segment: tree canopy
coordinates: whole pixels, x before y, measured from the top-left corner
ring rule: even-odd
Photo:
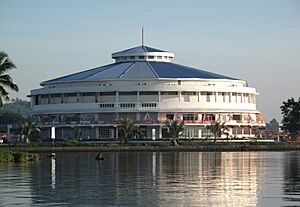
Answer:
[[[16,68],[16,67],[9,59],[7,54],[3,52],[0,52],[0,106],[1,108],[4,102],[9,100],[9,94],[7,90],[8,89],[19,92],[18,91],[18,86],[15,84],[10,76],[11,75],[5,74],[9,71]]]
[[[32,115],[31,104],[29,101],[16,98],[17,99],[13,99],[8,103],[3,104],[3,105],[0,109],[0,114],[2,113],[6,113],[8,112],[21,114],[24,118],[26,118]]]
[[[219,120],[212,122],[211,125],[207,126],[207,128],[211,130],[211,131],[214,135],[214,142],[216,142],[217,138],[219,138],[224,134],[229,133],[226,131],[229,131],[228,127],[224,124],[226,123],[224,121],[223,123]]]
[[[288,100],[283,102],[282,106],[280,107],[282,115],[283,115],[282,125],[282,129],[288,132],[289,132],[291,137],[296,137],[300,130],[300,97],[297,102],[294,98],[289,98]]]
[[[120,119],[119,121],[119,125],[118,129],[120,134],[119,134],[120,136],[123,140],[125,144],[127,144],[129,139],[137,135],[140,135],[140,133],[138,129],[134,124],[132,120],[126,120]]]
[[[184,122],[180,122],[175,120],[167,120],[165,123],[165,124],[168,129],[168,134],[169,132],[171,139],[172,137],[171,141],[173,145],[178,145],[178,141],[177,140],[182,132],[183,132],[185,127]]]

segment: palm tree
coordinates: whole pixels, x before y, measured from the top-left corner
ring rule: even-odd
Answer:
[[[142,134],[140,132],[134,124],[132,120],[127,119],[127,120],[120,119],[118,123],[119,123],[119,126],[118,131],[119,129],[120,136],[124,141],[125,145],[126,143],[127,145],[129,138],[135,137],[134,136]]]
[[[31,140],[36,140],[36,141],[40,140],[40,134],[41,130],[32,123],[32,121],[31,117],[29,117],[26,122],[24,126],[21,131],[20,136],[21,134],[21,139],[24,140],[25,143],[30,143]]]
[[[217,138],[219,138],[224,134],[228,134],[227,130],[228,132],[229,130],[227,126],[225,126],[225,122],[222,123],[220,120],[218,120],[210,123],[212,124],[211,125],[206,127],[211,130],[214,136],[214,142],[216,142]]]
[[[74,141],[77,143],[80,139],[83,132],[81,127],[77,126],[75,126],[74,129]]]
[[[168,131],[169,132],[171,139],[172,137],[171,143],[174,145],[179,145],[177,140],[184,129],[184,122],[179,122],[175,120],[167,120],[165,123],[166,127],[167,125]]]
[[[8,55],[6,53],[2,52],[0,52],[0,107],[2,107],[4,101],[8,101],[9,99],[9,94],[6,89],[7,88],[12,90],[18,92],[18,87],[15,83],[14,85],[12,78],[11,79],[10,75],[6,74],[5,73],[12,69],[16,68],[16,66],[8,59]]]

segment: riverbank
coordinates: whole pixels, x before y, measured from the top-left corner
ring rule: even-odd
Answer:
[[[32,146],[28,145],[10,146],[1,146],[0,150],[7,150],[17,152],[39,153],[48,152],[110,152],[151,151],[197,151],[201,152],[218,151],[289,151],[300,150],[300,143],[292,142],[288,142],[280,143],[282,142],[266,143],[204,143],[183,143],[179,146],[172,146],[168,143],[160,143],[150,142],[152,143],[126,144],[85,144],[77,143],[72,145],[68,144],[66,147],[62,144],[58,144],[53,146],[46,146],[40,145]]]

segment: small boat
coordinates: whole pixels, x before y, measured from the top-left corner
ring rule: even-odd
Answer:
[[[102,152],[101,154],[100,152],[96,155],[95,160],[99,161],[100,160],[104,160],[104,158],[102,154]]]

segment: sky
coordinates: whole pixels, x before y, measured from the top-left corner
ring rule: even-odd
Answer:
[[[299,99],[300,95],[300,0],[163,0],[130,0],[126,1],[122,0],[50,0],[46,1],[30,0],[0,0],[0,51],[5,51],[18,68],[9,73],[20,89],[18,93],[10,92],[10,98],[20,98],[25,100],[31,89],[40,88],[40,82],[68,74],[107,64],[112,63],[111,53],[136,46],[141,45],[141,27],[144,26],[144,45],[174,52],[175,56],[173,62],[245,80],[260,93],[257,99],[257,109],[262,112],[267,122],[274,118],[281,122],[280,107],[283,101],[291,97]]]

